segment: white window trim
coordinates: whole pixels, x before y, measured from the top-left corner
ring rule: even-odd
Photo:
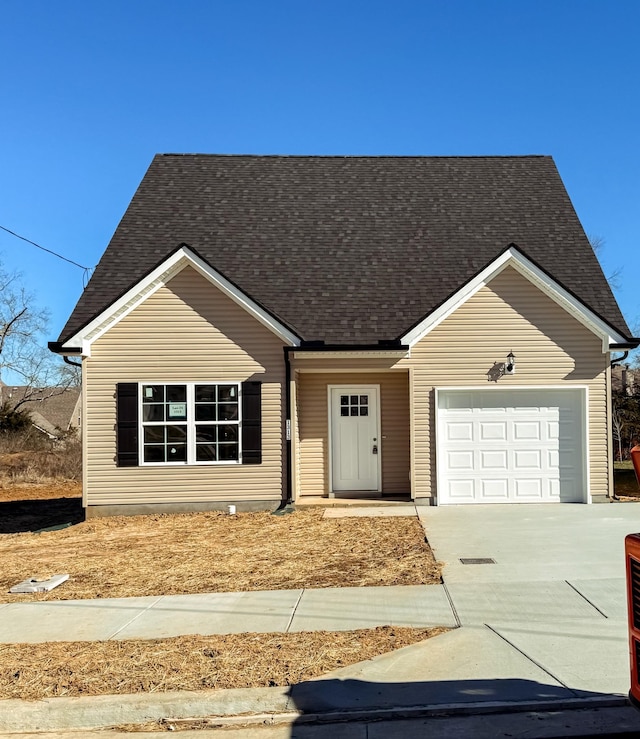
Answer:
[[[222,466],[236,466],[242,464],[242,384],[234,381],[204,381],[190,382],[168,381],[145,381],[138,383],[139,453],[139,466],[153,467]],[[160,385],[164,386],[173,385],[186,387],[187,395],[187,420],[148,422],[143,421],[143,387],[149,385]],[[168,425],[187,425],[187,461],[169,462],[145,462],[144,457],[144,428],[148,426],[155,426],[164,427]],[[195,422],[195,385],[233,385],[237,387],[238,419],[231,421],[207,422]],[[238,425],[238,460],[196,461],[196,428],[199,424],[212,426],[227,425]]]

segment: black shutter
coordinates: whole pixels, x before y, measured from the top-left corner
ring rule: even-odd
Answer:
[[[139,465],[138,448],[138,383],[117,383],[116,388],[116,464],[120,467],[131,467]]]
[[[242,464],[258,464],[262,463],[261,402],[261,382],[251,381],[242,382]]]

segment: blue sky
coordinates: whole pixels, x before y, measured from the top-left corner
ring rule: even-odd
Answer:
[[[616,294],[629,325],[640,333],[640,54],[640,3],[635,0],[399,0],[380,2],[373,0],[113,0],[101,4],[75,0],[27,0],[0,5],[0,224],[84,265],[96,265],[153,155],[158,152],[460,155],[489,154],[549,154],[554,157],[586,232],[605,241],[600,257],[607,275],[621,269]],[[82,290],[82,272],[0,231],[0,251],[5,267],[22,271],[24,282],[52,317],[48,339],[56,339]]]

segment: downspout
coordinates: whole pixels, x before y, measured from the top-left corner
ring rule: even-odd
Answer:
[[[610,365],[613,366],[622,362],[628,357],[629,353],[629,351],[628,350],[623,352],[622,356],[619,357],[611,360]]]
[[[286,346],[284,348],[285,372],[285,448],[286,470],[286,484],[283,498],[280,505],[273,513],[275,515],[284,515],[282,514],[293,512],[292,487],[292,422],[291,391],[290,387],[291,375],[290,352],[296,347]]]
[[[82,368],[82,366],[81,362],[77,362],[70,359],[67,355],[63,355],[63,358],[64,362],[70,365]]]

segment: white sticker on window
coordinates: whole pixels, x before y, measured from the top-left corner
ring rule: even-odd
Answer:
[[[145,390],[145,397],[148,398],[152,398],[153,396],[153,388],[151,387],[146,387]]]
[[[169,418],[182,417],[186,417],[186,403],[170,403],[169,406],[169,413],[168,411]]]

